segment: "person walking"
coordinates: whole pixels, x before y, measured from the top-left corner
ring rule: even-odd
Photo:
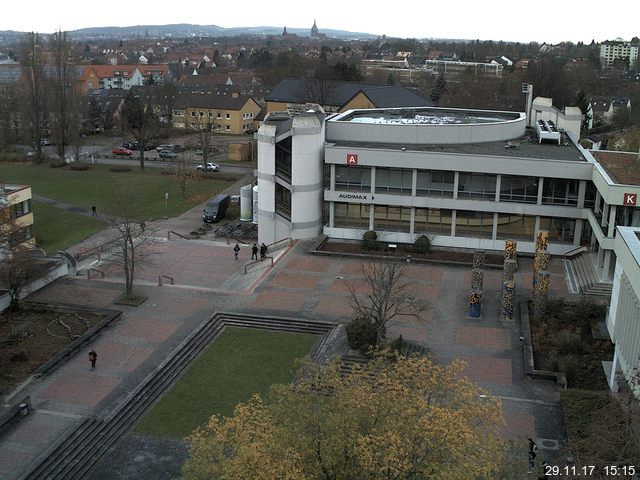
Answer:
[[[91,370],[94,371],[97,358],[97,353],[92,349],[89,353],[89,360],[91,364]]]
[[[532,472],[535,465],[535,459],[538,453],[539,448],[538,447],[534,440],[530,438],[528,438],[529,448],[528,453],[530,472]]]
[[[95,205],[91,207],[92,212],[92,216],[97,216],[97,210]]]
[[[239,257],[240,247],[238,243],[236,243],[233,249],[235,258],[235,260],[238,260]]]
[[[268,251],[267,247],[264,242],[263,242],[260,247],[260,253],[261,261],[265,259]]]
[[[252,255],[251,259],[254,260],[258,260],[258,247],[255,241],[252,247]]]

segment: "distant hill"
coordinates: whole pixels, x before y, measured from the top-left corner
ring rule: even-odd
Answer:
[[[280,35],[284,27],[273,27],[267,26],[226,28],[213,25],[173,24],[171,25],[142,25],[119,27],[96,27],[86,28],[70,31],[73,37],[77,39],[106,38],[121,38],[150,37],[154,38],[169,37],[183,38],[208,36],[213,37],[247,35]],[[344,38],[360,38],[365,39],[376,38],[378,35],[360,32],[351,32],[340,30],[323,30],[319,31],[329,37]],[[22,36],[24,32],[6,31],[0,31],[0,40],[16,39]],[[294,33],[302,37],[310,36],[310,29],[294,28],[287,28],[288,33]]]

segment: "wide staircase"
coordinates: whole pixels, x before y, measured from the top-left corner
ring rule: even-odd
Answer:
[[[312,334],[325,335],[334,328],[334,324],[327,322],[276,317],[268,317],[230,314],[218,314],[202,325],[180,344],[173,354],[168,358],[150,375],[141,382],[135,390],[131,392],[107,418],[86,418],[68,437],[60,439],[23,478],[29,480],[57,479],[62,480],[86,479],[89,471],[134,424],[156,400],[163,393],[170,388],[180,375],[203,350],[218,336],[225,326],[232,326]]]
[[[585,295],[600,296],[611,296],[612,287],[612,283],[600,281],[599,277],[594,267],[593,256],[587,253],[582,253],[564,261],[569,262],[566,267],[570,276],[572,276],[580,293]]]

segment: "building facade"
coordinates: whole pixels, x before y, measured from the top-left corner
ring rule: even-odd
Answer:
[[[562,255],[583,245],[594,252],[600,279],[611,282],[615,265],[614,241],[616,226],[640,226],[640,210],[637,206],[640,183],[624,177],[616,168],[621,162],[607,158],[611,152],[592,153],[583,149],[551,120],[536,119],[536,127],[530,126],[524,113],[431,108],[353,110],[324,118],[320,129],[311,134],[310,130],[294,127],[298,117],[282,112],[278,133],[266,131],[272,122],[268,116],[258,134],[260,209],[268,213],[259,217],[259,232],[270,232],[267,243],[290,236],[301,238],[299,233],[289,235],[286,225],[293,231],[296,220],[279,214],[275,204],[279,185],[292,193],[290,208],[315,213],[313,217],[304,217],[305,224],[322,225],[321,232],[332,238],[360,240],[367,230],[377,231],[379,241],[393,243],[413,243],[418,236],[427,235],[435,247],[503,250],[505,239],[516,239],[521,252],[534,252],[536,235],[539,230],[549,230],[550,254]],[[296,203],[293,193],[310,188],[317,192],[318,178],[301,180],[273,167],[276,158],[283,158],[291,171],[317,172],[322,167],[322,195],[320,200],[313,196],[298,197],[304,204]],[[293,146],[302,141],[322,146],[314,155],[299,156]],[[316,235],[318,230],[310,229],[306,233]]]
[[[176,97],[172,112],[173,127],[195,130],[205,128],[209,128],[216,133],[232,134],[236,135],[253,132],[258,114],[260,113],[261,107],[252,97],[235,93],[225,94],[199,92],[194,94],[182,93]]]
[[[31,187],[20,185],[0,185],[0,235],[3,245],[0,245],[0,259],[4,256],[8,250],[35,248],[36,244],[33,234],[33,226],[34,220],[31,205]]]
[[[617,374],[623,374],[628,382],[632,376],[637,375],[640,363],[640,228],[624,227],[619,227],[614,247],[617,258],[610,306],[607,318],[607,327],[612,341],[615,345],[614,357],[611,363],[611,369],[608,375],[609,385],[613,391],[617,391],[619,381]],[[640,397],[640,387],[635,380],[636,395]]]
[[[607,67],[612,67],[616,59],[628,59],[630,68],[633,68],[637,65],[639,49],[639,45],[633,45],[627,42],[617,41],[613,41],[611,42],[605,42],[600,45],[600,58],[602,66]]]

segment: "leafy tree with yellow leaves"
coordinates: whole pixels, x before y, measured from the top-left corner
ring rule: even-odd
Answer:
[[[499,401],[489,397],[462,376],[463,363],[455,361],[444,367],[424,357],[404,357],[386,352],[379,353],[366,365],[356,367],[350,374],[341,374],[339,362],[322,366],[307,360],[302,362],[301,373],[293,384],[274,386],[265,402],[257,395],[236,407],[233,418],[213,416],[206,426],[196,429],[187,439],[190,445],[190,457],[182,470],[187,479],[220,479],[285,480],[324,479],[328,480],[425,479],[447,480],[500,478],[506,445],[497,437],[503,420]]]

